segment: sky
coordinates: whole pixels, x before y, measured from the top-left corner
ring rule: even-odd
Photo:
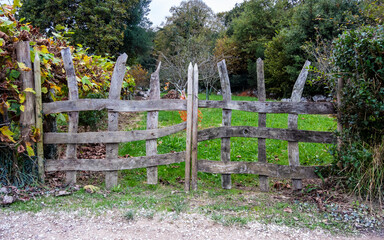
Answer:
[[[153,0],[150,4],[150,11],[148,17],[153,24],[154,28],[161,25],[162,22],[165,22],[165,17],[170,15],[169,9],[174,6],[179,6],[182,1],[183,0]],[[232,10],[231,9],[235,6],[236,3],[240,3],[244,1],[245,0],[203,0],[213,11],[215,13]]]

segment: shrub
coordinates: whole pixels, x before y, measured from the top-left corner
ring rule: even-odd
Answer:
[[[357,30],[353,30],[343,33],[334,43],[333,61],[337,70],[334,80],[340,77],[344,79],[344,86],[342,90],[342,103],[338,110],[341,114],[340,121],[343,127],[340,138],[342,143],[336,152],[334,165],[339,175],[344,176],[348,187],[353,190],[361,196],[365,195],[372,200],[374,199],[383,200],[384,164],[384,158],[383,154],[384,142],[384,70],[383,66],[384,56],[384,30],[383,26],[367,26]]]

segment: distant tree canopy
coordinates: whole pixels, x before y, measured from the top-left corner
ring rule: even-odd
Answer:
[[[149,29],[150,23],[146,16],[149,10],[149,4],[152,0],[108,0],[104,1],[98,0],[24,0],[18,16],[20,18],[24,18],[33,25],[40,28],[42,32],[46,32],[50,36],[58,25],[63,26],[74,33],[69,36],[72,44],[81,44],[89,48],[92,53],[103,55],[107,54],[116,55],[125,51],[129,56],[130,61],[136,59],[142,55],[148,54],[151,49],[151,33]]]

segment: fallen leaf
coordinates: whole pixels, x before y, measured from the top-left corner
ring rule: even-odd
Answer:
[[[94,193],[100,190],[100,188],[92,185],[87,185],[83,187],[86,192],[90,193]]]
[[[288,207],[283,210],[283,211],[288,213],[292,213],[293,212],[291,208]]]

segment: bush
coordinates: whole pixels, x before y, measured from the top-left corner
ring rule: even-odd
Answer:
[[[340,121],[343,127],[341,135],[342,144],[336,152],[336,158],[334,165],[339,175],[344,176],[348,187],[353,190],[361,196],[365,195],[371,199],[377,199],[381,201],[383,198],[384,166],[384,155],[383,151],[384,145],[384,70],[383,66],[384,56],[384,30],[383,26],[369,26],[343,33],[334,43],[333,62],[338,69],[334,79],[336,79],[340,77],[344,79],[344,86],[342,90],[342,103],[338,110],[341,114]]]

